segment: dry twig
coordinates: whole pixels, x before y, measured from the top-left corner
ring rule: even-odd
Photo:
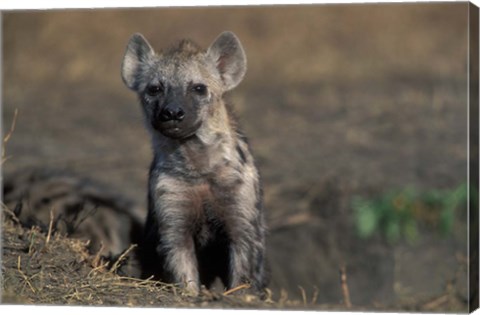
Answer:
[[[303,287],[302,286],[298,286],[298,287],[301,292],[303,304],[305,307],[307,304],[307,300],[306,293]]]
[[[17,269],[20,274],[24,280],[27,285],[29,286],[33,293],[36,293],[36,291],[32,284],[30,282],[27,276],[21,269],[21,256],[18,256],[17,265]]]
[[[98,269],[103,268],[105,265],[101,263],[101,254],[104,248],[104,245],[102,241],[100,244],[101,245],[100,248],[94,258],[92,262],[92,266],[95,268],[91,271]]]
[[[279,304],[282,305],[286,303],[288,299],[288,292],[284,289],[282,288],[280,291],[280,297],[278,301]]]
[[[449,295],[447,294],[445,294],[423,305],[422,309],[428,311],[439,309],[443,304],[447,303],[449,299]]]
[[[352,306],[350,299],[349,288],[348,288],[346,271],[346,267],[347,266],[343,265],[342,266],[340,269],[340,273],[341,283],[342,293],[345,305],[347,308],[351,308]]]
[[[137,247],[137,245],[136,244],[132,244],[127,250],[125,250],[115,262],[112,266],[109,271],[111,272],[115,272],[118,268],[123,260],[125,260],[125,258],[133,249]]]
[[[241,285],[240,285],[236,287],[224,292],[223,295],[226,296],[230,294],[243,289],[247,289],[251,287],[250,284],[243,284]]]
[[[266,295],[265,300],[266,303],[274,303],[274,301],[272,299],[273,294],[271,290],[268,288],[266,288],[265,291]]]
[[[314,290],[311,302],[312,305],[316,304],[318,297],[319,291],[317,286],[314,286]]]
[[[31,232],[30,245],[29,243],[28,255],[31,255],[33,252],[35,243],[35,239],[37,235],[38,231],[36,230],[39,229],[35,226],[33,226],[30,231]]]
[[[5,136],[3,140],[3,144],[2,159],[1,164],[2,164],[7,160],[10,158],[5,156],[6,150],[6,145],[10,139],[11,135],[12,135],[14,130],[15,130],[16,122],[18,113],[18,109],[15,109],[14,115],[11,126],[9,131]]]
[[[54,212],[52,208],[50,211],[50,218],[49,227],[46,239],[45,245],[49,245],[48,244],[50,240],[53,226]]]
[[[9,214],[14,222],[18,224],[20,224],[20,222],[15,213],[7,207],[4,203],[0,201],[0,203],[3,209],[3,211]]]

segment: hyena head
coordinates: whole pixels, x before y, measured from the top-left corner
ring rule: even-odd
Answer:
[[[141,34],[134,34],[128,44],[122,65],[122,78],[127,86],[138,93],[147,119],[147,124],[167,137],[175,139],[185,139],[196,133],[209,116],[215,116],[223,105],[220,100],[225,92],[234,88],[241,82],[246,71],[246,56],[238,38],[231,31],[220,34],[207,50],[203,50],[194,43],[188,40],[183,40],[175,47],[163,52],[156,53]]]

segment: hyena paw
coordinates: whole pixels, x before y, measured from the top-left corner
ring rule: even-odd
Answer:
[[[184,284],[184,291],[186,295],[195,297],[199,295],[199,286],[197,282],[192,280],[185,283]]]

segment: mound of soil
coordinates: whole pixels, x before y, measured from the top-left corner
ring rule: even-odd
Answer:
[[[25,228],[12,211],[4,207],[2,225],[2,272],[1,303],[8,304],[123,306],[134,307],[212,308],[253,309],[289,309],[342,310],[367,310],[365,307],[348,307],[344,304],[317,304],[318,291],[311,296],[302,289],[302,300],[290,300],[285,290],[277,297],[271,295],[262,301],[258,297],[243,293],[241,289],[231,293],[221,293],[204,290],[196,297],[189,295],[177,285],[163,283],[147,279],[139,279],[117,275],[118,269],[128,257],[128,250],[114,262],[106,262],[98,254],[93,255],[88,252],[88,242],[67,237],[59,233],[42,233],[38,227]],[[412,301],[395,306],[389,305],[388,309],[435,311],[449,309],[463,309],[466,303],[454,293],[456,292],[447,292],[429,301]],[[368,310],[385,310],[387,306],[368,306]]]
[[[210,308],[299,308],[314,307],[310,302],[289,300],[284,296],[274,303],[270,295],[264,302],[252,295],[244,294],[239,290],[230,294],[211,292],[204,289],[198,297],[189,295],[177,285],[120,276],[116,272],[128,255],[128,251],[113,263],[106,262],[97,255],[90,254],[88,250],[88,242],[66,237],[59,233],[44,233],[37,227],[25,228],[9,209],[4,208],[4,218],[2,224],[2,303],[9,304],[85,305],[146,306],[164,307],[191,308],[205,307]],[[330,309],[334,306],[323,305],[323,309]]]

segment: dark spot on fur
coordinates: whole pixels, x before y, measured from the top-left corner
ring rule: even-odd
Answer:
[[[246,156],[239,144],[237,144],[236,147],[236,149],[239,155],[243,165],[244,164],[247,162]]]

